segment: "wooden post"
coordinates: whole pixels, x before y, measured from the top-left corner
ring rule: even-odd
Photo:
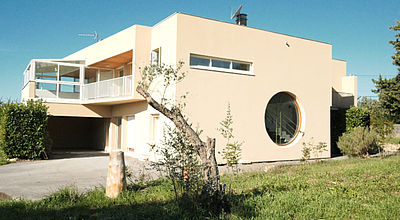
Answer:
[[[110,198],[116,198],[122,191],[126,190],[126,180],[125,171],[124,152],[118,150],[114,150],[109,153],[110,158],[109,163],[107,180],[106,185],[106,196]]]

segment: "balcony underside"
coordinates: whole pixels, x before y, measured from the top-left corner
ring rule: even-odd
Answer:
[[[116,68],[124,64],[132,61],[132,57],[133,50],[132,50],[125,52],[112,57],[106,59],[89,65],[89,67],[103,68],[107,68],[112,69]]]

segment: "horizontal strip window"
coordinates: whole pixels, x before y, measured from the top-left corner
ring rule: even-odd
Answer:
[[[191,54],[190,57],[190,67],[193,68],[211,70],[234,73],[250,75],[254,75],[252,71],[252,64],[250,63],[238,61],[229,60],[225,59],[214,58],[201,56]]]

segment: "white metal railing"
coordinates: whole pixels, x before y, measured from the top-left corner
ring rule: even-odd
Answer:
[[[128,76],[126,76],[97,82],[84,85],[83,86],[83,100],[102,98],[111,98],[118,97],[129,96],[133,95],[132,86],[132,75]]]

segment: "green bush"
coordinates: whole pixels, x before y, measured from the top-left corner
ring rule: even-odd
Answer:
[[[379,135],[381,139],[380,141],[383,141],[386,137],[387,136],[391,134],[393,130],[393,122],[391,118],[389,110],[382,107],[382,104],[377,100],[369,98],[363,97],[358,101],[358,107],[366,109],[370,112],[370,127],[372,127]]]
[[[0,149],[0,166],[8,163],[7,159],[3,151]]]
[[[349,131],[354,128],[359,127],[368,127],[370,124],[370,112],[368,109],[364,108],[356,107],[354,106],[352,107],[346,111],[346,130]]]
[[[347,132],[340,137],[339,136],[338,146],[342,153],[346,155],[353,156],[367,156],[371,154],[377,153],[380,149],[377,143],[378,138],[378,134],[373,130],[370,131],[367,127],[357,127]]]
[[[32,101],[32,100],[25,103],[7,103],[2,105],[0,109],[0,150],[2,150],[8,158],[33,159],[42,159],[47,158],[47,153],[50,149],[50,141],[47,129],[48,118],[47,111],[48,107],[43,104],[42,101]]]

